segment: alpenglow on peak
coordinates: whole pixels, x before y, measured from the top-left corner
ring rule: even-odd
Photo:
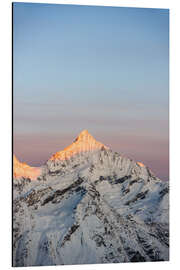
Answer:
[[[14,154],[13,157],[13,177],[16,179],[22,178],[22,177],[26,178],[30,178],[32,180],[36,180],[37,178],[41,173],[41,168],[37,167],[32,167],[25,163],[20,162]]]
[[[49,159],[52,160],[63,160],[71,158],[73,156],[82,152],[88,152],[98,150],[102,148],[103,146],[105,149],[109,149],[105,145],[95,140],[93,136],[87,131],[89,130],[83,130],[77,137],[73,142],[72,144],[67,147],[63,150],[56,153]]]

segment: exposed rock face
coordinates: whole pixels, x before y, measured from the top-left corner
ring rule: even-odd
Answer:
[[[14,180],[14,205],[13,216],[14,220],[13,237],[13,266],[26,266],[72,264],[132,262],[160,261],[169,259],[169,250],[168,183],[162,181],[155,177],[145,165],[136,162],[111,151],[110,149],[99,143],[97,147],[86,146],[86,151],[81,151],[61,159],[61,154],[56,158],[52,158],[43,166],[41,175],[36,182],[25,179]],[[74,143],[84,145],[84,137],[79,136]],[[88,141],[92,142],[92,138],[85,131]]]
[[[41,173],[41,168],[35,167],[31,167],[25,163],[21,163],[16,157],[14,154],[13,159],[13,175],[15,179],[18,179],[23,177],[26,178],[30,178],[32,180],[36,180],[37,178]]]

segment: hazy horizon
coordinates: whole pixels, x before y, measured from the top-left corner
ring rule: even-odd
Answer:
[[[97,140],[108,146],[113,150],[145,164],[162,180],[169,180],[169,11],[164,9],[125,8],[115,7],[101,7],[72,5],[13,3],[13,73],[14,127],[13,131],[14,141],[14,152],[19,160],[33,166],[40,166],[53,154],[69,145],[83,129],[87,129],[93,136]]]

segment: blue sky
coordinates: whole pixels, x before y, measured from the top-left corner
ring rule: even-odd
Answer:
[[[161,178],[168,179],[168,139],[169,59],[169,11],[164,9],[152,9],[59,5],[15,3],[13,9],[14,19],[13,23],[14,35],[13,51],[14,63],[14,147],[18,158],[33,165],[40,165],[53,153],[67,146],[81,130],[86,129],[96,138],[116,151],[127,155],[146,164]]]

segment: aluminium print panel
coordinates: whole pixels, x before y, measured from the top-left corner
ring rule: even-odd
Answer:
[[[130,8],[52,4],[14,3],[13,5],[13,212],[13,255],[12,262],[13,266],[38,266],[88,264],[169,261],[169,125],[168,121],[169,69],[169,9]]]

